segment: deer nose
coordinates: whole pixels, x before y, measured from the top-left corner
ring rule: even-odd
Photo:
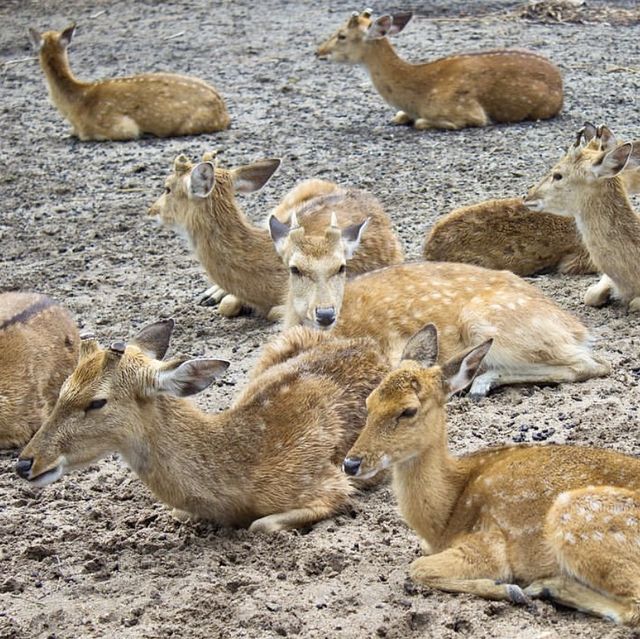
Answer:
[[[24,479],[28,479],[31,468],[33,463],[33,459],[19,459],[17,463],[15,468],[18,475]]]
[[[362,462],[362,458],[352,457],[348,457],[343,460],[342,468],[344,473],[351,476],[356,476],[360,468]]]
[[[336,318],[335,309],[332,307],[327,307],[325,308],[316,308],[315,313],[315,318],[317,323],[322,326],[329,326],[334,323]]]

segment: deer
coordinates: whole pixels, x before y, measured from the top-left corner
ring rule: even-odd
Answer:
[[[287,288],[287,272],[273,247],[269,229],[252,225],[236,201],[235,194],[257,191],[265,185],[280,165],[280,159],[266,159],[247,165],[229,169],[218,166],[214,152],[206,152],[199,163],[193,163],[183,154],[175,159],[172,172],[165,181],[165,191],[149,209],[149,214],[163,224],[177,229],[187,236],[199,260],[214,283],[198,300],[205,305],[219,304],[219,313],[225,317],[236,317],[247,307],[272,320],[279,319]],[[350,272],[357,274],[403,261],[402,248],[394,232],[389,218],[376,198],[367,192],[353,188],[343,188],[331,182],[311,178],[295,186],[272,212],[270,224],[289,224],[293,216],[311,234],[323,233],[333,213],[340,224],[345,244],[362,237],[362,245],[350,264]],[[365,228],[371,230],[363,236]]]
[[[83,335],[78,366],[63,385],[52,413],[21,453],[15,467],[19,476],[38,488],[59,480],[65,473],[86,466],[115,451],[159,500],[171,507],[173,516],[183,522],[205,519],[227,527],[248,527],[250,531],[271,532],[307,526],[341,511],[360,482],[352,482],[341,472],[340,463],[365,422],[365,399],[390,367],[371,339],[339,339],[301,326],[279,336],[266,350],[258,372],[229,408],[218,413],[205,413],[184,398],[204,390],[230,366],[228,361],[208,357],[196,358],[174,357],[164,361],[174,323],[170,318],[145,326],[128,344],[120,340],[103,349],[92,334]]]
[[[347,280],[342,265],[357,249],[358,237],[347,247],[341,241],[337,229],[320,237],[306,237],[302,229],[290,227],[274,235],[274,244],[285,265],[289,268],[289,290],[284,313],[284,327],[301,325],[320,330],[329,330],[341,337],[373,337],[392,364],[397,363],[408,340],[426,323],[433,322],[442,334],[442,357],[446,358],[490,338],[494,338],[494,347],[484,360],[482,372],[474,380],[469,392],[477,399],[503,384],[575,382],[608,375],[610,364],[591,352],[591,340],[588,330],[581,322],[559,307],[539,290],[509,271],[494,271],[467,264],[432,262],[420,262],[394,265]],[[328,316],[334,321],[328,322],[317,321]]]
[[[516,49],[504,49],[454,55],[426,63],[413,64],[401,58],[387,38],[401,32],[412,18],[412,13],[399,13],[373,18],[371,9],[360,13],[354,12],[345,25],[340,28],[316,50],[316,56],[338,62],[364,65],[376,89],[387,103],[398,110],[392,122],[399,125],[408,124],[419,130],[435,128],[453,130],[472,126],[483,127],[493,122],[504,123],[553,118],[562,109],[563,97],[562,78],[557,67],[544,57],[531,51]]]
[[[77,361],[80,341],[77,326],[65,308],[46,295],[22,292],[5,292],[0,295],[0,449],[23,447],[41,425],[55,404],[59,389],[67,376],[72,372]]]
[[[438,330],[430,323],[408,341],[399,366],[390,372],[366,400],[367,416],[365,427],[342,463],[348,477],[371,478],[384,469],[391,468],[393,489],[403,518],[422,540],[423,555],[413,561],[408,572],[415,583],[447,592],[466,593],[490,599],[530,605],[532,598],[543,598],[623,624],[640,625],[640,459],[606,449],[566,445],[517,445],[487,448],[457,457],[451,454],[448,446],[446,400],[469,385],[493,347],[489,339],[439,364]]]
[[[630,171],[633,179],[640,181],[640,144],[631,142],[603,144],[602,147],[584,144],[580,134],[564,156],[540,182],[529,190],[524,202],[530,210],[547,212],[574,219],[583,241],[593,262],[602,276],[599,282],[589,287],[584,296],[584,304],[599,308],[612,299],[618,299],[632,312],[640,312],[640,221],[627,197],[623,172]]]
[[[70,68],[67,49],[76,31],[76,25],[72,24],[60,32],[54,31],[39,32],[32,28],[28,29],[31,43],[39,55],[39,61],[45,77],[51,102],[71,125],[71,135],[83,141],[122,141],[140,138],[144,133],[160,137],[185,136],[221,131],[229,127],[230,119],[224,100],[214,87],[197,78],[169,73],[152,73],[87,82],[76,79]]]

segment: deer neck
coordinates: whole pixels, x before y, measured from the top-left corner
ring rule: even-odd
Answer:
[[[402,108],[404,102],[402,98],[405,91],[403,80],[411,74],[413,65],[402,59],[397,53],[386,37],[378,40],[371,41],[366,48],[363,58],[363,63],[366,67],[376,89],[386,101],[398,108]]]
[[[615,280],[618,260],[627,264],[637,256],[640,243],[640,222],[630,203],[620,178],[616,177],[607,180],[596,188],[584,189],[581,193],[579,208],[580,212],[576,217],[576,225],[591,256],[598,268]]]
[[[216,414],[203,413],[189,401],[166,396],[159,396],[145,407],[137,417],[138,428],[131,431],[119,447],[123,458],[132,469],[157,497],[174,508],[227,525],[243,523],[243,496],[252,494],[245,484],[247,476],[240,471],[247,463],[250,447],[240,444],[242,429],[238,427],[235,411],[229,410]]]
[[[227,176],[217,179],[213,194],[201,206],[206,207],[188,219],[187,230],[198,257],[213,281],[225,290],[246,302],[267,310],[273,305],[282,303],[286,289],[286,273],[274,249],[267,230],[253,226],[239,207],[234,196],[231,179]]]
[[[447,544],[446,533],[455,506],[465,486],[468,474],[458,460],[448,452],[445,414],[443,410],[439,422],[430,426],[439,431],[441,436],[431,447],[414,457],[393,467],[393,486],[398,500],[401,513],[409,525],[436,551]]]
[[[64,112],[72,106],[76,100],[82,96],[84,90],[88,85],[77,80],[70,69],[67,51],[58,52],[40,51],[40,63],[45,75],[50,96],[53,103]]]

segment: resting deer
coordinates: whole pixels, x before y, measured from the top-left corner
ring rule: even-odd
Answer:
[[[53,407],[64,379],[72,372],[77,360],[80,339],[76,325],[66,310],[44,294],[8,292],[0,295],[0,448],[13,448],[26,444]]]
[[[563,99],[562,79],[558,68],[542,56],[526,50],[497,50],[457,55],[422,64],[412,64],[400,58],[386,37],[401,32],[412,17],[411,13],[386,15],[373,20],[371,9],[358,14],[354,12],[347,23],[317,49],[316,55],[340,62],[365,65],[374,85],[386,102],[399,110],[392,121],[397,124],[412,124],[417,129],[458,129],[470,126],[485,126],[492,122],[517,122],[528,119],[535,120],[551,118],[561,110]]]
[[[465,264],[428,262],[394,265],[347,281],[341,266],[357,248],[357,238],[346,248],[336,230],[318,238],[307,238],[300,229],[274,235],[276,249],[291,272],[285,315],[285,326],[300,324],[322,329],[334,328],[334,333],[342,337],[369,336],[375,339],[392,363],[397,362],[409,338],[426,323],[435,322],[442,334],[442,351],[445,358],[490,338],[494,338],[494,348],[485,360],[483,372],[475,379],[471,389],[472,395],[484,395],[498,385],[531,382],[553,383],[579,381],[608,374],[609,366],[591,353],[589,332],[579,321],[561,309],[540,291],[508,271],[493,271]],[[318,318],[330,316],[333,322],[320,322]]]
[[[160,360],[167,350],[174,321],[168,320],[147,326],[127,345],[120,341],[103,350],[94,339],[83,339],[79,364],[62,388],[52,414],[21,454],[15,470],[33,485],[43,486],[61,478],[67,471],[85,466],[112,452],[118,452],[153,493],[173,508],[175,517],[213,520],[225,526],[249,526],[251,530],[265,532],[304,526],[326,518],[343,508],[354,486],[341,472],[339,464],[365,422],[365,399],[389,368],[373,341],[364,339],[344,340],[299,328],[282,335],[267,349],[259,372],[227,411],[206,415],[182,397],[204,390],[228,366],[228,362],[209,358]]]
[[[417,334],[406,346],[402,362],[367,399],[367,423],[342,465],[351,477],[369,478],[384,468],[392,467],[394,491],[403,517],[424,541],[425,555],[412,563],[409,576],[418,583],[444,591],[469,593],[490,599],[526,603],[530,597],[540,597],[624,624],[640,625],[640,459],[607,450],[574,446],[510,446],[486,449],[455,458],[448,450],[445,403],[450,396],[468,386],[492,348],[489,340],[438,367],[437,331],[432,324]]]
[[[583,241],[595,265],[603,274],[601,280],[587,290],[584,301],[589,306],[601,306],[611,298],[616,298],[627,304],[630,311],[640,311],[640,220],[634,212],[626,193],[622,171],[631,171],[635,180],[640,173],[636,170],[640,165],[640,144],[627,143],[607,145],[602,148],[595,148],[590,144],[582,145],[579,134],[576,142],[545,178],[529,191],[524,203],[534,211],[544,211],[574,218]]]
[[[255,191],[263,187],[280,164],[280,160],[270,159],[232,169],[225,169],[215,165],[212,153],[205,153],[202,162],[194,165],[183,155],[176,157],[172,173],[165,182],[165,193],[150,207],[149,214],[157,217],[163,223],[177,228],[186,233],[200,262],[215,285],[204,294],[202,301],[207,304],[220,302],[219,312],[228,317],[240,314],[243,307],[248,306],[273,319],[277,318],[286,293],[287,273],[273,248],[268,229],[252,225],[235,200],[235,194]],[[349,270],[355,274],[403,261],[402,249],[389,220],[376,198],[366,192],[350,188],[344,189],[332,183],[319,180],[307,180],[292,189],[275,210],[272,223],[288,223],[293,215],[308,232],[316,234],[324,231],[332,213],[336,215],[346,242],[361,236],[366,225],[371,230],[363,236],[361,248],[353,257]]]
[[[167,73],[155,73],[89,82],[80,81],[73,74],[69,66],[67,50],[76,29],[75,23],[60,32],[48,31],[41,34],[32,28],[28,30],[33,45],[39,52],[40,63],[48,86],[51,102],[72,125],[72,134],[82,140],[126,140],[135,139],[146,133],[161,137],[192,135],[223,130],[229,126],[230,120],[224,101],[214,87],[197,78]]]

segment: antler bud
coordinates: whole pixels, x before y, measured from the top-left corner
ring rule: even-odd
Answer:
[[[173,169],[177,173],[184,173],[188,172],[191,168],[191,163],[189,159],[184,154],[180,154],[174,161]]]
[[[111,343],[109,347],[109,351],[121,357],[125,352],[126,348],[126,343],[123,341],[116,341]]]

